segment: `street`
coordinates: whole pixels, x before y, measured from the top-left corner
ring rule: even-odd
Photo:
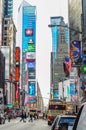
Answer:
[[[6,121],[6,123],[2,125],[0,125],[0,130],[2,129],[3,130],[29,130],[27,129],[32,130],[50,130],[51,127],[47,125],[47,121],[45,120],[38,119],[40,120],[35,120],[32,122],[28,122],[28,118],[26,122],[20,122],[20,118],[16,118],[18,119],[12,119],[11,122]]]

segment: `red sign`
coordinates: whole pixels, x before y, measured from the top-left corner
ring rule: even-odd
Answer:
[[[18,47],[16,47],[15,53],[15,57],[16,61],[20,61],[20,48]]]
[[[19,97],[19,88],[18,90],[19,86],[20,85],[16,84],[16,101],[18,101]]]
[[[21,68],[17,67],[15,69],[15,79],[18,83],[19,80],[20,74],[20,69]]]

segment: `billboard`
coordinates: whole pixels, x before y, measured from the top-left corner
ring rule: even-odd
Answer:
[[[35,68],[35,62],[27,62],[27,67],[30,68]]]
[[[36,88],[35,83],[34,81],[29,81],[28,88],[30,97],[31,96],[35,96],[35,86]]]
[[[28,96],[28,98],[27,98],[29,103],[35,103],[37,100],[36,96]]]
[[[28,75],[28,79],[35,79],[36,77],[35,70],[34,72],[30,72]]]
[[[27,52],[26,55],[26,61],[29,61],[31,59],[35,59],[36,57],[35,53],[33,52]]]
[[[32,39],[32,40],[35,45],[36,41],[36,15],[35,10],[36,12],[36,7],[34,6],[29,6],[27,5],[23,7],[23,17],[22,15],[23,19],[22,26],[23,24],[22,29],[22,37],[23,35],[22,42],[22,49],[25,50],[28,48],[28,44],[31,39]]]
[[[54,99],[59,99],[59,94],[58,89],[53,89],[53,95]]]
[[[27,29],[25,29],[25,35],[28,36],[32,36],[33,34],[33,29],[31,28]]]
[[[70,84],[70,95],[75,95],[75,84]]]
[[[30,41],[29,40],[28,44],[34,44],[33,40],[31,38]]]
[[[35,45],[33,44],[28,44],[28,46],[27,51],[30,52],[35,52]]]
[[[82,53],[81,48],[81,41],[72,41],[70,45],[70,56],[72,63],[73,66],[77,66],[81,64],[82,60],[81,55],[82,55],[81,51]]]
[[[20,48],[18,47],[16,47],[15,52],[15,56],[16,62],[19,61],[20,61]]]
[[[20,67],[17,67],[16,65],[15,72],[15,81],[18,82],[19,82],[20,76]]]

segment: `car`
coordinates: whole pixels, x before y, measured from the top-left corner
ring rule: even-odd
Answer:
[[[74,122],[75,122],[76,116],[74,115],[57,115],[56,118],[55,118],[53,123],[51,127],[51,130],[72,130]]]
[[[76,119],[74,123],[73,130],[86,130],[86,102],[85,102],[81,104],[79,111],[76,117]]]

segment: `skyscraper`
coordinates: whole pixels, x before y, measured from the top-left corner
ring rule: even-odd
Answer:
[[[51,24],[51,25],[55,25],[51,28],[52,32],[52,56],[53,54],[52,58],[53,62],[52,61],[51,64],[53,72],[51,70],[51,76],[52,74],[54,75],[50,77],[53,77],[53,82],[50,83],[53,84],[54,88],[58,88],[58,83],[61,78],[65,76],[64,74],[63,63],[65,57],[68,56],[68,49],[69,37],[69,33],[67,28],[66,27],[62,27],[66,25],[64,21],[64,18],[61,16],[57,17],[52,17],[50,18]],[[53,63],[53,66],[52,64]],[[52,82],[52,79],[51,80]]]
[[[27,97],[29,98],[28,102],[36,102],[36,100],[34,100],[34,99],[36,92],[36,6],[33,6],[28,3],[29,2],[23,1],[20,6],[18,10],[18,29],[17,42],[21,47],[22,45],[21,52],[21,69],[22,83],[22,87],[25,91],[26,90],[25,85],[26,87],[26,82],[25,79],[27,71],[28,73],[28,91],[29,95],[27,95],[31,97],[32,98]]]

